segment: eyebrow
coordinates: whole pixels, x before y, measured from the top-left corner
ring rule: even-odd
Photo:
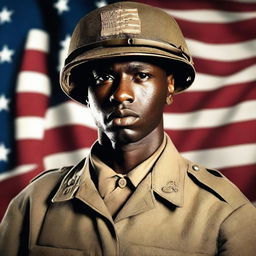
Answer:
[[[145,63],[134,62],[130,62],[128,66],[125,68],[125,72],[130,73],[136,73],[143,72],[147,71],[147,72],[151,71],[151,68],[149,64]],[[114,65],[104,64],[96,67],[92,68],[92,72],[95,77],[95,73],[115,73],[113,66]]]
[[[149,65],[148,64],[138,63],[130,63],[128,67],[127,71],[131,73],[136,73],[144,71],[150,71],[151,69]]]

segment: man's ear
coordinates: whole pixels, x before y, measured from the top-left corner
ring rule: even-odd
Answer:
[[[175,88],[174,83],[174,79],[173,75],[168,75],[167,79],[168,85],[168,95],[166,96],[172,95],[174,92]]]
[[[173,97],[175,89],[174,83],[174,79],[173,75],[168,75],[167,80],[168,86],[168,90],[166,98],[166,104],[168,105],[172,104],[173,100]]]

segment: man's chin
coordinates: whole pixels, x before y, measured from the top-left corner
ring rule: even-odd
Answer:
[[[107,133],[107,137],[111,140],[112,144],[114,144],[120,146],[121,146],[137,142],[138,141],[144,137],[138,132],[133,129],[127,128],[128,127],[124,128],[115,129],[109,133]]]

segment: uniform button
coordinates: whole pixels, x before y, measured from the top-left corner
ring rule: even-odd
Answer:
[[[125,178],[120,178],[118,181],[118,185],[120,188],[124,188],[127,184],[127,182]]]
[[[193,165],[192,168],[194,171],[199,171],[200,169],[198,165]]]

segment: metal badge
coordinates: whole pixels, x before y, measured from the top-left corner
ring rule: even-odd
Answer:
[[[126,34],[126,33],[131,34],[140,34],[141,32],[141,24],[137,9],[113,9],[115,10],[106,11],[101,13],[101,26],[102,24],[101,35],[102,37],[106,37],[115,35]]]
[[[178,192],[179,190],[178,186],[176,182],[171,180],[172,181],[169,181],[163,188],[162,186],[162,191],[166,193]]]

